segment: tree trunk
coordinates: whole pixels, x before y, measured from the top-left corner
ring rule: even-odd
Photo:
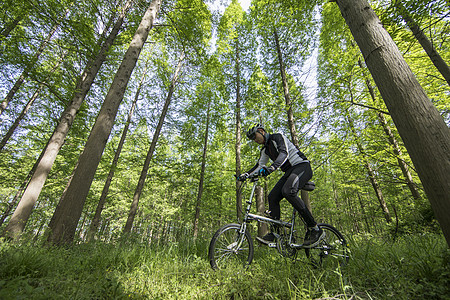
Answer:
[[[38,97],[45,85],[43,82],[42,84],[40,84],[38,88],[25,106],[22,111],[11,126],[8,131],[3,138],[0,143],[0,151],[1,151],[15,131],[19,125],[19,124],[25,116],[30,108]],[[65,55],[63,55],[62,59],[55,65],[51,71],[52,74],[60,64]]]
[[[365,211],[364,203],[363,202],[359,192],[357,192],[357,194],[361,210],[363,220],[366,225],[366,230],[369,234],[371,232],[370,227],[370,225],[368,221],[368,217],[366,212]]]
[[[12,31],[19,23],[23,18],[23,14],[17,17],[12,21],[7,24],[6,25],[0,32],[0,35],[4,37],[5,38],[7,38]]]
[[[22,232],[25,225],[41,192],[50,171],[58,153],[64,142],[65,138],[84,99],[89,91],[96,76],[101,66],[105,60],[108,52],[122,25],[124,16],[129,7],[126,6],[122,14],[117,21],[113,29],[103,44],[97,56],[94,61],[88,63],[76,87],[76,91],[71,100],[69,105],[62,114],[60,120],[43,152],[30,181],[10,221],[5,230],[11,238],[15,238]]]
[[[121,102],[130,78],[145,42],[151,29],[160,5],[160,0],[153,0],[149,6],[135,34],[114,78],[86,144],[84,149],[79,159],[72,179],[68,187],[66,192],[61,199],[55,211],[49,226],[51,232],[48,238],[48,242],[55,244],[72,243],[76,228],[87,196],[104,149],[112,128]]]
[[[400,1],[396,0],[394,4],[399,11],[403,19],[411,30],[415,37],[429,57],[434,65],[438,70],[450,86],[450,68],[437,51],[430,40],[427,37],[405,8]]]
[[[261,215],[263,215],[265,211],[264,194],[263,188],[259,185],[258,185],[255,192],[256,196],[256,201],[257,213]],[[267,234],[269,230],[268,225],[267,223],[262,222],[258,222],[258,237],[262,237]]]
[[[241,109],[240,84],[240,70],[239,45],[239,41],[237,37],[235,41],[236,55],[235,61],[236,79],[236,141],[235,145],[236,165],[236,175],[239,175],[241,172],[241,115],[240,117]],[[242,219],[242,196],[239,192],[240,187],[242,182],[236,180],[236,203],[237,219],[238,221]]]
[[[204,140],[202,160],[201,167],[200,178],[199,182],[198,193],[196,203],[196,207],[193,225],[193,233],[194,237],[198,237],[198,224],[199,220],[200,212],[201,199],[203,191],[203,186],[205,171],[207,151],[207,147],[209,130],[210,114],[211,100],[209,100],[208,104],[206,126]]]
[[[354,126],[353,121],[347,113],[347,119],[358,149],[361,155],[371,183],[375,193],[378,200],[384,216],[388,224],[391,222],[391,216],[385,201],[380,187],[376,176],[368,159],[368,155],[367,155],[363,146],[359,140]]]
[[[148,152],[144,164],[134,195],[130,210],[123,232],[126,233],[130,233],[136,213],[137,213],[139,201],[147,176],[150,162],[152,158],[160,133],[162,127],[171,101],[174,90],[178,81],[179,75],[184,57],[184,53],[182,53],[177,66],[169,88],[168,94],[166,98],[164,106],[157,126]]]
[[[127,120],[125,125],[114,157],[106,181],[93,218],[87,235],[87,240],[88,242],[92,240],[97,232],[100,221],[101,214],[108,194],[110,185],[114,176],[115,170],[124,144],[136,105],[139,98],[140,92],[146,75],[147,67],[143,74],[133,101],[132,105],[128,114]]]
[[[289,129],[291,133],[292,143],[299,149],[299,142],[295,126],[295,124],[289,90],[282,54],[277,32],[275,29],[274,34],[277,51],[280,70],[281,75],[284,94],[287,112],[288,122]]]
[[[286,76],[284,64],[280,45],[279,40],[278,34],[276,30],[274,30],[275,43],[276,45],[279,64],[284,94],[285,102],[287,110],[288,124],[293,144],[300,150],[298,136],[296,130],[292,107],[287,79]],[[305,203],[308,209],[312,212],[312,208],[308,192],[301,190],[301,198]]]
[[[417,205],[421,197],[416,185],[414,182],[408,166],[405,161],[401,158],[402,152],[396,139],[384,116],[384,114],[377,110],[377,115],[380,123],[392,147],[400,168],[405,178],[407,186],[408,186],[415,201],[416,206]],[[369,80],[364,73],[364,69],[361,60],[359,60],[358,63],[363,72],[365,78],[365,82],[374,105],[377,103],[375,93]]]
[[[378,87],[401,137],[416,168],[434,212],[450,248],[450,242],[450,178],[450,131],[436,108],[432,103],[408,66],[397,47],[366,0],[337,0],[340,10],[360,48],[367,65]]]
[[[23,83],[28,76],[31,69],[34,68],[34,64],[35,64],[53,36],[58,29],[62,21],[70,10],[66,10],[65,14],[61,17],[57,24],[54,25],[50,32],[40,46],[32,58],[29,65],[25,68],[3,101],[0,105],[0,115],[5,110],[8,104],[12,99]]]

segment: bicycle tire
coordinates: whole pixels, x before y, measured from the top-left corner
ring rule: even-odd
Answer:
[[[350,256],[350,251],[347,243],[343,235],[334,227],[328,224],[321,223],[317,225],[325,232],[325,237],[321,240],[317,246],[310,248],[305,248],[305,253],[308,258],[314,266],[319,267],[326,267],[337,268],[345,265],[348,263]]]
[[[208,254],[211,267],[215,270],[218,269],[223,269],[235,265],[247,266],[252,263],[254,251],[253,242],[249,233],[247,230],[242,234],[240,233],[241,229],[241,225],[239,224],[232,223],[223,226],[215,233],[210,242]],[[238,242],[242,239],[242,243]]]

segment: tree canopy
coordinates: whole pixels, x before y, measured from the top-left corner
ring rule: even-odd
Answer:
[[[416,158],[411,159],[409,145],[391,107],[385,104],[385,96],[369,63],[340,9],[344,1],[253,0],[246,12],[237,0],[205,1],[177,0],[161,1],[146,37],[142,35],[140,52],[131,58],[133,45],[146,11],[158,1],[42,1],[3,1],[0,5],[0,92],[2,99],[0,130],[4,143],[0,151],[0,195],[1,231],[5,231],[16,209],[52,138],[83,87],[82,83],[88,84],[64,136],[29,216],[17,232],[29,236],[44,237],[61,200],[69,194],[82,194],[71,187],[84,165],[91,165],[93,177],[82,200],[79,216],[75,218],[73,239],[86,240],[107,177],[112,167],[114,171],[94,237],[106,241],[122,236],[136,187],[156,131],[158,136],[145,178],[131,231],[144,239],[175,239],[184,234],[193,234],[194,219],[198,218],[198,235],[211,234],[211,229],[237,218],[235,170],[245,171],[255,164],[259,154],[258,146],[246,140],[244,131],[255,123],[262,123],[269,132],[282,132],[288,136],[290,131],[279,61],[281,53],[291,100],[290,107],[299,139],[299,146],[311,162],[317,189],[310,194],[313,212],[317,220],[335,224],[348,234],[371,233],[405,233],[427,230],[440,232],[439,222],[430,204],[431,198]],[[445,64],[450,62],[450,30],[448,1],[401,1],[374,1],[370,4],[448,130],[450,123],[450,102],[449,85],[444,71],[436,66],[434,55],[439,54]],[[101,115],[110,92],[117,96],[113,87],[126,77],[127,81],[117,103],[117,116],[111,119],[110,133],[91,141],[95,147],[103,143],[103,148],[98,150],[98,167],[81,162],[87,151],[87,144]],[[411,27],[411,19],[436,52],[430,56]],[[266,195],[282,174],[277,171],[264,182]],[[127,131],[116,165],[112,164],[125,125]],[[122,78],[117,78],[127,58],[134,63]],[[157,130],[165,102],[171,89],[171,103]],[[181,56],[184,62],[175,85],[171,86]],[[128,115],[133,102],[136,107],[130,120]],[[445,147],[450,141],[443,138],[437,142]],[[291,208],[286,201],[283,209]]]

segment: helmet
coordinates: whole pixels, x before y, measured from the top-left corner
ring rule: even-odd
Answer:
[[[254,140],[255,138],[256,133],[258,129],[261,129],[265,131],[265,130],[261,124],[256,124],[248,130],[246,134],[247,136],[247,138],[251,139],[249,140]]]

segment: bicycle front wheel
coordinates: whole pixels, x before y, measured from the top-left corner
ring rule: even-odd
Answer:
[[[349,260],[350,254],[347,242],[341,233],[337,229],[330,225],[326,224],[317,224],[325,233],[325,237],[321,240],[317,246],[310,248],[305,248],[306,255],[310,260],[314,266],[324,266],[333,268],[337,268],[341,266],[346,265]]]
[[[247,266],[252,262],[254,249],[253,246],[253,242],[250,235],[246,229],[244,233],[241,233],[241,224],[227,224],[219,229],[214,235],[210,243],[209,250],[209,256],[210,264],[213,269],[223,269],[234,265],[243,266]]]

